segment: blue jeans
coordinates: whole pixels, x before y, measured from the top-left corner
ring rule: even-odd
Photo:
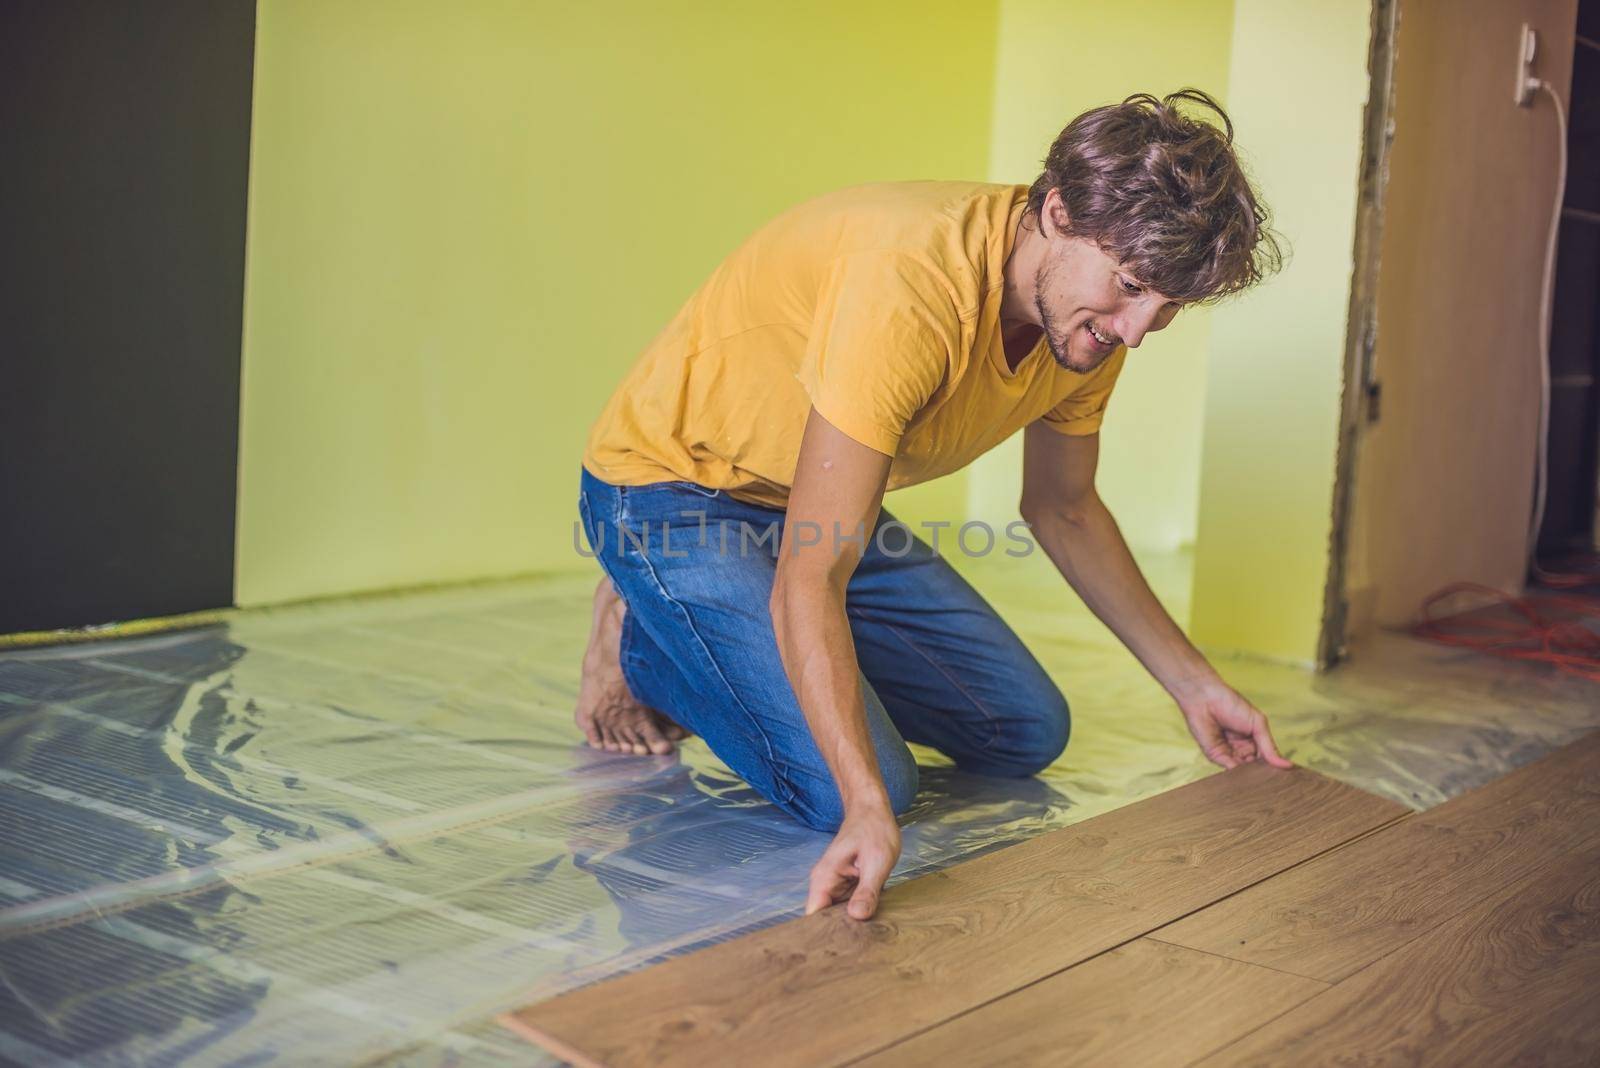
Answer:
[[[629,487],[606,484],[583,469],[579,506],[589,545],[627,606],[621,640],[621,670],[635,697],[700,736],[726,765],[770,801],[812,828],[835,831],[844,815],[838,789],[814,741],[779,656],[768,606],[782,533],[783,512],[738,501],[720,491],[681,481]],[[945,752],[964,772],[1011,777],[1031,776],[1055,761],[1067,744],[1071,720],[1066,699],[1022,642],[975,590],[935,551],[883,511],[847,587],[846,611],[853,636],[869,733],[892,806],[902,814],[918,792],[918,770],[906,740]]]

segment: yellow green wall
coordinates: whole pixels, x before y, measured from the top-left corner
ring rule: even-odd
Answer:
[[[1306,663],[1314,661],[1327,571],[1347,310],[1351,277],[1371,6],[1364,0],[1236,0],[1229,87],[1237,136],[1294,252],[1292,267],[1270,284],[1213,314],[1208,368],[1192,617],[1193,637],[1209,646]]]
[[[1160,95],[1188,85],[1205,89],[1226,102],[1234,0],[1163,0],[1135,5],[1103,6],[1045,0],[1001,0],[990,175],[994,181],[1031,182],[1051,141],[1072,117],[1083,110],[1142,91]],[[1168,330],[1150,337],[1128,360],[1103,427],[1099,488],[1131,544],[1140,549],[1170,550],[1193,541],[1197,514],[1201,425],[1209,324],[1206,310],[1184,311]],[[1001,523],[1015,517],[1020,491],[1021,435],[1016,436],[969,468],[970,506],[973,515]]]
[[[241,605],[570,566],[577,463],[585,430],[627,365],[722,256],[765,219],[806,196],[852,182],[921,176],[1030,181],[1051,138],[1079,110],[1132,93],[1200,85],[1226,100],[1259,180],[1297,250],[1294,269],[1267,288],[1214,313],[1186,313],[1131,358],[1103,432],[1102,491],[1136,548],[1169,549],[1197,538],[1193,622],[1201,642],[1298,660],[1311,659],[1321,610],[1365,77],[1368,4],[1354,0],[1168,0],[1112,10],[1043,0],[679,5],[489,2],[444,8],[427,0],[261,0],[258,17],[241,421],[237,596]],[[957,477],[891,496],[901,518],[1009,518],[1019,497],[1019,439]]]
[[[765,219],[804,197],[848,183],[877,179],[986,177],[995,65],[996,5],[972,0],[696,4],[262,0],[258,15],[244,350],[236,596],[241,605],[568,566],[579,454],[586,429],[625,367],[723,255]],[[890,502],[908,515],[959,508],[966,491],[959,479]]]

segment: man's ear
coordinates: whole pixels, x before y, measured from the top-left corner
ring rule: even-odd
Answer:
[[[1053,237],[1067,235],[1070,224],[1070,216],[1058,189],[1052,188],[1047,194],[1042,206],[1044,219],[1048,227],[1046,236]]]

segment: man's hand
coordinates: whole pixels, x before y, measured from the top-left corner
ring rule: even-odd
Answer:
[[[901,851],[900,831],[892,812],[884,805],[847,814],[833,841],[811,871],[806,910],[807,915],[848,898],[847,915],[856,920],[868,920],[876,910],[882,888]]]
[[[1278,753],[1266,716],[1230,687],[1218,680],[1177,698],[1179,705],[1191,734],[1207,758],[1225,768],[1232,768],[1242,763],[1261,760],[1275,767],[1288,768],[1294,765]]]

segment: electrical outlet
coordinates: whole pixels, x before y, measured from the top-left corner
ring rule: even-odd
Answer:
[[[1522,23],[1519,35],[1515,96],[1516,105],[1525,107],[1530,106],[1539,83],[1538,78],[1534,76],[1532,68],[1537,48],[1537,32],[1528,23]]]

